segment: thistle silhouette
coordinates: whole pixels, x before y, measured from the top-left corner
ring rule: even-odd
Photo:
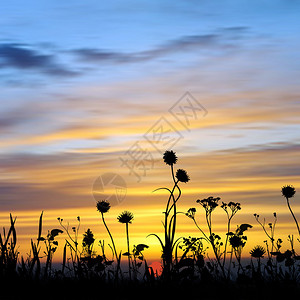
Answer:
[[[163,154],[163,159],[166,164],[172,166],[170,165],[176,164],[178,157],[177,159],[176,153],[171,150],[172,151],[165,151],[164,156]]]
[[[262,246],[258,245],[256,246],[249,252],[251,256],[251,257],[256,258],[263,258],[263,256],[266,252],[266,251]]]
[[[295,188],[291,185],[285,185],[287,186],[283,186],[281,190],[282,194],[286,199],[288,207],[293,218],[295,222],[298,232],[299,236],[300,234],[300,230],[298,222],[291,208],[289,200],[290,198],[294,197],[294,196],[296,192]]]
[[[176,173],[176,177],[178,181],[185,183],[187,183],[190,179],[186,171],[182,169],[178,169]]]
[[[131,269],[130,254],[130,250],[129,235],[128,224],[131,224],[134,217],[132,213],[128,211],[125,211],[121,213],[117,218],[119,222],[125,224],[126,226],[127,247],[127,253],[122,254],[125,255],[128,257],[128,267],[129,277],[131,280]]]
[[[113,252],[115,257],[117,261],[117,267],[116,276],[116,280],[118,280],[118,274],[120,270],[120,257],[117,252],[113,237],[107,225],[105,220],[104,215],[106,213],[110,210],[110,203],[104,200],[100,201],[98,201],[96,205],[97,209],[101,214],[102,221],[109,235],[112,245]]]
[[[261,274],[261,260],[266,252],[266,251],[263,246],[257,245],[249,252],[252,258],[256,258],[257,260],[257,268],[256,273],[259,277]]]

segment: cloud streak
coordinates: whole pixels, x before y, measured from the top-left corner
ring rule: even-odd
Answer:
[[[91,188],[94,181],[97,177],[106,172],[117,172],[125,178],[130,189],[128,193],[128,203],[133,206],[155,206],[156,202],[136,202],[136,197],[149,197],[152,190],[156,188],[158,183],[163,186],[169,186],[169,170],[164,165],[160,156],[154,155],[157,159],[154,169],[147,172],[147,176],[143,180],[143,184],[138,183],[134,175],[129,176],[127,167],[120,167],[121,164],[118,159],[120,153],[116,152],[96,153],[83,153],[59,153],[50,155],[34,154],[11,154],[1,155],[0,164],[4,174],[0,186],[1,194],[3,200],[1,204],[2,209],[11,207],[29,209],[43,206],[58,209],[68,207],[90,206],[92,202],[85,200],[92,199]],[[278,144],[261,145],[255,149],[239,148],[226,151],[214,151],[200,154],[191,152],[187,156],[181,148],[177,152],[180,159],[177,168],[184,167],[190,175],[192,180],[184,189],[185,197],[192,198],[206,196],[212,192],[234,198],[243,197],[251,191],[252,205],[262,200],[256,196],[262,193],[269,195],[279,190],[282,185],[290,183],[296,186],[300,183],[300,173],[294,163],[299,161],[300,145],[291,143]],[[44,199],[45,195],[53,197],[53,202],[43,201],[39,206],[39,199]],[[265,205],[273,205],[266,201]]]
[[[58,77],[71,77],[80,74],[62,65],[57,62],[57,57],[52,54],[44,54],[37,50],[27,46],[15,43],[5,43],[0,45],[0,67],[5,68],[16,69],[24,71],[38,71],[47,75]]]
[[[205,50],[218,51],[223,51],[229,48],[233,48],[237,47],[237,41],[233,39],[241,36],[243,32],[248,29],[245,27],[235,27],[231,28],[225,28],[218,33],[205,34],[201,35],[192,35],[182,36],[176,39],[168,41],[158,46],[148,50],[128,53],[115,51],[107,51],[102,49],[88,48],[84,48],[72,50],[71,53],[75,54],[79,59],[79,60],[90,63],[101,62],[121,64],[124,63],[133,63],[146,62],[177,53],[182,53],[194,51],[200,52]]]
[[[146,50],[133,52],[111,51],[99,48],[88,48],[90,47],[55,52],[50,54],[43,51],[38,46],[15,42],[13,43],[0,43],[0,68],[7,69],[20,70],[26,72],[36,72],[53,77],[70,78],[75,76],[84,75],[84,70],[77,71],[78,67],[75,63],[82,62],[89,64],[99,63],[118,64],[126,64],[150,62],[160,58],[171,57],[177,54],[183,54],[190,52],[200,53],[208,50],[212,53],[216,52],[221,52],[238,47],[237,39],[248,29],[245,27],[233,27],[231,28],[225,28],[214,33],[182,36],[172,40],[167,41],[157,46]],[[59,63],[59,59],[63,53],[68,58],[76,57],[77,61],[66,64]],[[67,56],[71,53],[71,57]]]

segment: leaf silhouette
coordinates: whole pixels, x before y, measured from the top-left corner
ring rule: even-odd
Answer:
[[[136,250],[139,252],[143,251],[145,248],[149,248],[149,246],[144,244],[139,244],[136,246]]]
[[[248,230],[248,229],[253,227],[252,225],[248,224],[242,224],[237,228],[236,232],[238,235],[242,235],[244,232],[244,231]]]
[[[52,237],[54,237],[58,235],[59,233],[63,233],[63,231],[59,229],[52,229],[50,234],[51,234]]]

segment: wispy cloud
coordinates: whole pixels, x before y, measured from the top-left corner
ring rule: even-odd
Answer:
[[[108,51],[103,49],[87,48],[76,49],[71,51],[73,53],[81,60],[87,62],[125,63],[130,63],[145,62],[169,55],[194,51],[200,52],[209,49],[212,51],[223,51],[229,48],[233,48],[238,46],[237,37],[241,37],[247,29],[246,27],[233,27],[231,28],[225,28],[214,33],[209,34],[189,35],[180,37],[166,42],[160,45],[147,50],[129,53],[116,51]]]
[[[45,54],[38,50],[31,47],[27,45],[15,43],[4,43],[0,45],[0,68],[9,68],[21,70],[26,71],[38,71],[47,75],[61,77],[68,77],[78,75],[79,73],[57,62],[57,57],[53,54]]]
[[[138,183],[134,175],[129,176],[127,167],[120,167],[118,160],[120,153],[115,152],[97,153],[59,153],[50,155],[42,154],[26,154],[22,153],[2,155],[0,161],[3,172],[0,188],[3,201],[1,203],[2,210],[50,208],[63,209],[67,207],[92,207],[94,202],[92,195],[92,185],[97,177],[107,172],[117,172],[126,180],[128,187],[127,205],[131,206],[133,210],[137,207],[158,207],[156,201],[160,199],[158,195],[150,193],[159,185],[168,187],[169,181],[169,169],[163,163],[161,156],[156,163],[156,167],[148,172],[142,183]],[[186,169],[191,177],[191,182],[184,187],[185,205],[193,205],[193,201],[198,197],[207,197],[213,193],[230,200],[244,202],[251,206],[261,202],[261,195],[264,195],[264,206],[270,208],[273,202],[269,201],[274,194],[279,194],[278,203],[280,203],[280,187],[285,184],[292,184],[296,186],[300,184],[300,173],[295,163],[299,160],[300,145],[289,143],[280,144],[258,145],[256,149],[240,148],[223,151],[214,151],[207,153],[185,153],[183,147],[179,147],[177,152],[179,159],[177,167]],[[153,201],[139,201],[150,197]]]
[[[96,63],[117,64],[121,65],[126,64],[150,62],[160,58],[169,58],[175,55],[190,53],[206,53],[208,49],[210,54],[216,52],[222,52],[239,47],[239,40],[248,29],[245,27],[231,27],[217,30],[211,33],[190,35],[184,35],[175,39],[167,40],[159,45],[140,51],[126,52],[121,49],[113,50],[106,50],[106,48],[94,48],[88,47],[69,50],[65,49],[57,50],[49,50],[45,43],[33,44],[29,44],[21,42],[12,42],[0,43],[0,67],[4,70],[20,70],[30,74],[33,73],[41,74],[53,77],[70,78],[80,75],[87,75],[91,70],[85,71],[80,63],[92,64]],[[22,82],[16,77],[7,79],[7,83],[11,85],[15,83],[17,87]],[[61,63],[60,61],[65,60],[65,62],[67,57],[67,62]],[[22,76],[27,75],[23,73]]]

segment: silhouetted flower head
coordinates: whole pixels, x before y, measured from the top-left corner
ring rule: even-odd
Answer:
[[[128,211],[125,211],[121,213],[117,218],[120,223],[129,224],[127,223],[132,223],[132,221],[134,217],[132,213]]]
[[[176,157],[175,151],[174,153],[171,149],[170,151],[165,151],[164,156],[163,154],[163,158],[164,162],[168,165],[171,165],[176,164],[177,160],[177,155]]]
[[[234,202],[230,202],[229,201],[228,206],[231,210],[236,210],[234,209],[238,210],[241,210],[241,204],[237,202],[236,203]]]
[[[93,232],[88,228],[86,232],[83,234],[83,238],[82,243],[83,247],[87,247],[92,245],[93,244],[95,240]]]
[[[109,211],[110,207],[110,203],[104,200],[100,201],[98,201],[96,205],[97,206],[97,210],[102,213],[105,213]]]
[[[223,208],[227,213],[228,209],[228,207],[231,211],[232,215],[236,214],[238,210],[241,210],[241,204],[237,202],[236,203],[231,201],[231,202],[228,203],[228,204],[224,202],[222,202],[221,208]]]
[[[292,198],[295,194],[296,193],[295,188],[291,185],[285,185],[287,186],[283,186],[281,191],[283,196],[287,198]]]
[[[263,256],[266,252],[266,251],[262,246],[258,245],[256,246],[249,252],[251,256],[251,257],[258,258],[262,258]]]
[[[176,177],[178,180],[178,181],[182,182],[187,183],[190,179],[186,171],[182,169],[178,169],[176,173]]]
[[[210,197],[202,199],[203,200],[196,200],[196,202],[200,204],[206,209],[210,211],[213,211],[218,205],[218,203],[221,198],[219,197],[214,197],[210,196]]]
[[[236,235],[232,235],[229,239],[229,242],[232,247],[236,249],[240,247],[243,247],[245,244],[244,240],[243,242],[243,237],[241,236]]]
[[[188,218],[194,219],[196,211],[196,208],[189,208],[186,214],[186,216],[190,217]]]

